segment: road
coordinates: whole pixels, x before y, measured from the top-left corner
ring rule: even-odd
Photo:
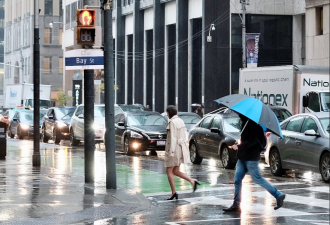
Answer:
[[[248,174],[243,181],[243,199],[241,213],[226,213],[222,211],[223,207],[231,206],[234,192],[233,179],[235,171],[223,169],[219,160],[210,159],[204,160],[201,165],[182,165],[180,169],[189,175],[201,181],[201,185],[196,193],[192,193],[191,185],[185,181],[176,178],[176,184],[179,200],[166,201],[170,194],[170,190],[163,162],[165,153],[159,152],[157,156],[150,156],[148,152],[138,153],[133,156],[127,156],[118,151],[116,155],[117,183],[118,188],[142,193],[152,203],[149,209],[126,216],[85,222],[80,224],[154,224],[291,224],[329,224],[329,185],[322,182],[320,174],[291,172],[281,177],[273,177],[268,168],[262,161],[259,166],[263,176],[281,191],[287,195],[284,205],[281,209],[275,211],[273,208],[275,204],[275,199],[263,189],[252,182],[251,178]],[[68,141],[55,145],[51,142],[41,144],[42,165],[74,174],[82,175],[84,171],[83,165],[84,161],[84,146],[71,147]],[[104,145],[96,145],[95,158],[95,183],[105,182],[105,158]],[[10,145],[23,150],[25,148],[32,145],[32,140],[7,139]]]

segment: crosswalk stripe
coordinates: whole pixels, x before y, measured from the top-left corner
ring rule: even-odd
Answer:
[[[318,187],[314,187],[304,188],[304,189],[317,192],[328,193],[328,195],[330,191],[330,187],[328,186],[316,186]]]
[[[313,197],[308,197],[296,195],[288,194],[286,194],[286,196],[285,201],[290,202],[307,205],[311,206],[324,208],[329,209],[329,200],[317,199]],[[269,197],[269,193],[265,191],[261,192],[251,192],[251,195],[254,196],[263,198],[267,198],[267,194]]]

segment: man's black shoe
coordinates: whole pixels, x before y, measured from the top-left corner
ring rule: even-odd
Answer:
[[[223,211],[228,212],[240,212],[241,210],[239,205],[233,205],[227,208],[224,208]]]
[[[284,193],[283,195],[277,198],[276,200],[277,204],[276,205],[274,208],[276,210],[283,206],[283,203],[286,195]]]

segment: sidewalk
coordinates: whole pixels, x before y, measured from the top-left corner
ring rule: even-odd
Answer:
[[[82,150],[77,150],[61,146],[49,144],[40,144],[41,154],[41,168],[32,168],[33,141],[28,140],[20,141],[11,139],[7,141],[7,156],[6,160],[0,160],[0,224],[83,224],[87,222],[113,217],[123,216],[149,208],[151,204],[142,194],[119,188],[116,190],[106,190],[105,185],[105,169],[96,167],[96,175],[94,185],[84,183],[83,168],[82,162],[83,154]],[[97,153],[95,157],[96,161],[101,159],[97,159]]]

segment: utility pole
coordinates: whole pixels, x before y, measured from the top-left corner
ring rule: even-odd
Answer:
[[[40,72],[40,56],[39,33],[39,0],[34,0],[34,43],[33,68],[34,94],[34,100],[33,98],[34,104],[34,129],[34,138],[33,161],[33,166],[38,167],[40,167],[40,135],[39,131],[40,123]]]
[[[246,10],[246,5],[250,4],[247,2],[250,0],[240,0],[242,7],[242,48],[243,52],[242,63],[243,68],[246,68],[246,24],[245,20]]]
[[[116,182],[115,145],[115,136],[114,113],[115,96],[114,87],[114,72],[113,49],[113,45],[112,22],[112,18],[113,0],[104,0],[103,6],[104,12],[104,72],[105,106],[105,127],[106,131],[105,136],[106,162],[106,189],[117,189]]]
[[[84,72],[84,129],[84,141],[85,145],[84,150],[85,174],[85,183],[94,183],[94,161],[95,143],[94,120],[94,69],[85,69]],[[84,9],[86,5],[92,5],[92,1],[88,0],[83,0]]]

